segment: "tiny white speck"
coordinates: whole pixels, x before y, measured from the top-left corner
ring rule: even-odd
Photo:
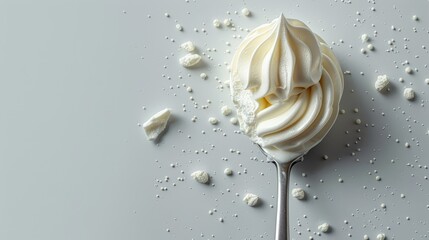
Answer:
[[[225,116],[227,116],[231,114],[232,112],[232,110],[229,106],[225,105],[226,106],[222,106],[221,109],[221,113]]]
[[[209,76],[205,73],[201,73],[200,76],[203,80],[206,80],[208,77]]]
[[[368,44],[367,47],[370,51],[373,51],[375,48],[373,44]]]
[[[214,19],[213,22],[212,21],[214,27],[218,28],[222,25],[221,24],[220,20],[216,19]]]
[[[376,238],[378,240],[385,240],[385,234],[383,233],[381,233],[377,235]]]
[[[243,8],[241,11],[242,15],[246,16],[250,16],[251,13],[249,9],[247,8]]]
[[[232,26],[232,21],[229,19],[224,19],[223,24],[228,27]]]
[[[225,168],[224,170],[224,174],[228,176],[231,176],[233,173],[232,169],[228,168]]]
[[[236,117],[232,117],[230,120],[230,124],[231,123],[234,125],[238,124],[238,119]]]
[[[413,71],[411,67],[407,66],[405,69],[405,72],[409,74],[411,74]]]
[[[406,148],[410,148],[410,144],[408,142],[404,142],[406,143],[404,144]]]
[[[362,33],[361,38],[362,43],[368,42],[370,39],[368,35],[369,34],[363,34]]]
[[[180,24],[176,24],[176,28],[178,31],[182,31],[183,29],[183,28]]]

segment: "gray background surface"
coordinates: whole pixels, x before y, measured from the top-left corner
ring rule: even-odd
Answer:
[[[428,61],[429,34],[428,1],[225,1],[148,1],[144,0],[90,1],[2,1],[0,5],[0,239],[273,239],[276,202],[276,178],[274,165],[266,163],[258,148],[220,113],[220,106],[231,104],[227,88],[220,88],[229,75],[224,63],[230,61],[235,48],[249,29],[272,20],[282,12],[288,17],[301,19],[330,44],[341,63],[343,70],[352,72],[345,76],[345,90],[341,106],[345,111],[327,137],[305,157],[306,161],[295,166],[292,173],[291,185],[304,188],[308,198],[302,202],[291,198],[291,231],[293,239],[361,239],[365,233],[373,240],[378,233],[384,232],[388,239],[428,239],[429,201],[429,169],[427,88],[424,79],[429,78]],[[156,145],[146,140],[142,128],[138,126],[155,113],[167,107],[174,112],[168,130]],[[204,63],[194,69],[183,69],[177,59],[186,53],[178,47],[188,39],[196,43]],[[387,74],[392,80],[390,92],[383,94],[376,92],[373,86],[378,74]],[[212,177],[210,185],[198,184],[189,176],[194,170],[207,170]],[[262,200],[261,206],[250,208],[241,201],[246,192],[258,194]],[[230,18],[237,27],[236,31],[227,28],[215,29],[210,22],[214,19]],[[359,39],[362,33],[369,34],[376,51],[361,55],[360,49],[366,46]],[[416,89],[417,98],[411,102],[403,99],[402,92],[405,86]],[[325,221],[331,225],[331,232],[317,236],[317,226]],[[408,60],[412,68],[417,70],[411,76],[405,73],[403,63]],[[253,12],[250,18],[242,17],[239,11],[246,6]],[[207,120],[211,115],[221,120],[217,126],[210,125]],[[222,172],[227,166],[234,170],[234,175],[228,178]],[[185,28],[181,33],[174,28],[178,22]],[[203,71],[210,77],[203,81],[199,76]],[[356,118],[363,120],[361,125],[353,124]],[[420,16],[420,21],[412,21],[412,15]],[[193,94],[188,93],[185,86],[192,86]],[[392,39],[396,40],[392,46],[386,42]],[[194,116],[198,117],[195,123],[190,120]],[[411,148],[403,146],[409,141]],[[326,153],[328,160],[321,160]],[[386,203],[386,210],[379,206]],[[212,216],[207,213],[216,209]]]

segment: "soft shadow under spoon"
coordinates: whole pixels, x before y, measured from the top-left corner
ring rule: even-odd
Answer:
[[[277,181],[278,183],[277,204],[276,225],[275,240],[290,240],[289,227],[289,207],[288,198],[289,186],[290,174],[292,167],[294,164],[303,160],[303,154],[291,159],[281,160],[267,152],[267,150],[258,145],[263,153],[267,158],[268,162],[271,162],[275,164],[277,169]]]

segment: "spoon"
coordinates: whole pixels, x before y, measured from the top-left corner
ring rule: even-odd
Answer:
[[[289,187],[290,173],[292,168],[294,164],[303,160],[303,154],[298,155],[288,156],[277,155],[275,151],[261,147],[262,146],[258,145],[261,150],[266,157],[268,162],[272,162],[276,165],[277,173],[278,189],[277,196],[277,208],[276,225],[275,240],[290,240],[289,227],[289,214],[288,216],[289,208],[288,197]]]

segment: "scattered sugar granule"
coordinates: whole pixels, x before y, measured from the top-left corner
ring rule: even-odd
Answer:
[[[248,205],[252,207],[253,207],[258,203],[259,197],[256,195],[251,193],[247,193],[243,199],[243,203],[244,202]]]
[[[179,24],[176,24],[176,29],[179,31],[183,31],[183,27]]]
[[[366,54],[367,53],[366,49],[362,48],[360,49],[362,50],[360,50],[362,54]]]
[[[224,116],[227,116],[231,114],[232,113],[232,109],[226,105],[221,107],[221,111]]]
[[[305,191],[303,189],[299,188],[295,188],[293,189],[292,190],[292,196],[297,199],[301,200],[305,198]]]
[[[362,43],[368,42],[370,38],[369,38],[368,34],[363,34],[362,33],[361,38]]]
[[[412,18],[414,21],[419,21],[419,17],[417,15],[413,15]]]
[[[201,183],[205,184],[208,183],[209,179],[209,174],[207,172],[200,170],[193,172],[191,175],[192,178],[198,182]]]
[[[426,78],[425,81],[426,84],[429,84],[429,78]]]
[[[186,90],[188,90],[186,91],[190,93],[194,91],[193,90],[192,88],[188,86]]]
[[[375,80],[375,86],[376,90],[380,92],[386,89],[386,88],[389,84],[390,82],[388,77],[386,76],[388,75],[380,75],[377,78],[376,82]]]
[[[210,124],[215,125],[219,122],[218,121],[215,117],[210,117],[208,120]]]
[[[189,52],[191,52],[195,50],[195,44],[194,46],[193,42],[189,41],[182,43],[180,47],[185,50]]]
[[[369,236],[365,234],[363,237],[364,240],[369,240]]]
[[[330,225],[328,223],[324,223],[318,226],[318,230],[325,233],[329,231],[329,229]]]
[[[403,94],[404,97],[408,100],[413,100],[415,97],[415,93],[413,89],[411,88],[405,88]]]
[[[367,47],[370,51],[373,51],[375,48],[373,44],[368,44]]]
[[[149,140],[153,141],[157,139],[161,133],[165,130],[166,126],[171,114],[170,109],[165,109],[157,113],[147,120],[143,125],[144,130],[148,140]]]
[[[212,23],[214,27],[219,28],[221,25],[221,23],[219,19],[214,19]]]
[[[192,54],[190,53],[179,59],[179,62],[182,66],[187,67],[191,67],[199,63],[201,59],[201,56],[198,54]]]
[[[228,27],[232,25],[232,21],[229,19],[224,19],[223,24]]]
[[[251,13],[249,9],[247,8],[243,8],[241,11],[242,15],[246,16],[250,16]]]
[[[355,124],[358,125],[362,124],[361,123],[361,118],[360,120],[359,118],[355,120]]]
[[[409,74],[411,74],[413,71],[411,67],[407,66],[405,69],[405,72]]]
[[[234,125],[238,124],[238,119],[236,117],[232,117],[230,120],[230,124],[231,123]]]
[[[381,233],[377,235],[376,238],[378,240],[385,240],[385,234],[383,233]]]
[[[232,169],[228,168],[225,168],[224,170],[224,174],[228,176],[231,176],[233,173]]]
[[[201,73],[200,76],[203,80],[206,80],[208,77],[209,76],[205,73]]]

